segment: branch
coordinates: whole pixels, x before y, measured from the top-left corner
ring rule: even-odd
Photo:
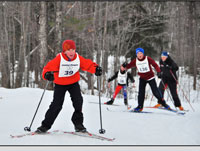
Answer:
[[[29,54],[25,57],[27,60],[28,56],[32,55],[33,52],[38,49],[41,44],[40,42]],[[72,6],[67,12],[66,15],[70,12],[70,10],[74,7],[77,2],[75,2]],[[53,27],[52,28],[49,32],[48,35],[50,35],[53,31],[55,28],[55,26]]]
[[[85,77],[80,74],[80,76],[87,84],[88,82],[88,81]],[[97,87],[94,86],[94,89],[98,90]]]

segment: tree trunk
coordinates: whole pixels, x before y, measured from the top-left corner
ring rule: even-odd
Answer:
[[[8,32],[8,26],[10,26],[6,23],[8,23],[8,18],[7,16],[8,12],[6,7],[2,6],[1,11],[1,21],[2,19],[0,29],[1,34],[0,38],[1,37],[0,47],[1,53],[1,57],[0,55],[1,59],[0,58],[1,62],[1,69],[2,77],[1,81],[2,87],[10,88],[10,58],[9,54],[10,56],[10,51],[9,44],[10,46]]]
[[[102,52],[103,50],[102,59],[103,61],[102,62],[103,74],[102,72],[103,79],[103,83],[102,90],[103,94],[106,90],[107,80],[106,82],[107,78],[106,80],[106,74],[108,67],[108,50],[106,50],[106,43],[107,35],[106,37],[107,33],[107,26],[108,10],[108,2],[106,2],[105,16],[104,19],[104,28],[103,37]]]
[[[57,2],[56,3],[56,27],[55,25],[56,31],[56,53],[57,53],[61,51],[60,48],[61,50],[62,40],[62,30],[61,26],[62,18],[62,3],[64,2],[59,1]]]
[[[28,23],[26,19],[27,19],[27,3],[23,3],[22,5],[21,18],[21,30],[20,45],[19,56],[19,60],[17,70],[16,82],[14,83],[16,83],[15,87],[17,88],[23,86],[24,86],[25,83],[23,82],[23,78],[25,78],[24,74],[25,68],[25,56],[27,44],[27,27],[28,27],[27,25]]]
[[[46,62],[47,64],[47,53],[48,55],[47,46],[47,34],[46,30],[47,24],[47,3],[45,1],[41,1],[43,2],[40,2],[41,6],[40,14],[39,23],[39,25],[40,23],[39,32],[40,50],[39,48],[40,56],[40,75],[42,72],[42,70],[45,64]],[[42,79],[40,82],[40,87],[44,87],[45,83]]]

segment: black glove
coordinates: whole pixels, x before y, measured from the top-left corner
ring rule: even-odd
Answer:
[[[158,78],[160,78],[161,80],[162,76],[163,73],[162,72],[158,72],[157,74]]]
[[[44,76],[44,78],[48,80],[49,81],[53,81],[54,79],[54,74],[51,72],[46,72]]]
[[[127,64],[127,62],[125,62],[121,65],[125,68],[126,68]]]
[[[101,76],[102,74],[102,68],[98,66],[97,65],[95,75],[97,76]]]

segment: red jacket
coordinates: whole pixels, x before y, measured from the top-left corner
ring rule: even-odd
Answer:
[[[161,71],[157,63],[150,57],[146,56],[144,56],[144,58],[140,60],[139,58],[138,60],[142,61],[147,57],[148,63],[149,61],[149,65],[150,71],[149,72],[143,73],[138,72],[138,76],[139,75],[141,79],[148,80],[154,77],[154,71],[153,73],[151,65],[155,68],[157,72],[160,72]],[[126,67],[128,69],[130,69],[132,67],[136,67],[136,59],[132,60]]]
[[[58,77],[59,73],[60,63],[61,57],[59,53],[53,60],[49,61],[45,67],[44,66],[42,76],[45,81],[46,79],[44,77],[45,73],[51,71],[55,72],[54,73],[54,78],[55,78],[53,82],[60,85],[67,85],[75,83],[79,81],[80,79],[80,75],[79,71],[77,72],[73,75],[69,77]],[[80,63],[80,69],[84,71],[90,72],[91,73],[95,73],[97,64],[93,62],[89,59],[86,59],[79,55]],[[64,59],[68,61],[69,60],[66,55],[63,52],[61,53]],[[77,54],[75,54],[75,56],[71,61],[75,60],[77,56]]]

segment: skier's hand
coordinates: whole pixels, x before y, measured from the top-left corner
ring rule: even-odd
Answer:
[[[97,76],[101,76],[102,74],[102,68],[98,66],[97,65],[95,75]]]
[[[51,72],[46,72],[44,76],[44,78],[48,80],[49,81],[53,81],[54,79],[54,74]]]
[[[162,72],[158,72],[157,74],[158,78],[160,78],[161,80],[162,76]]]

